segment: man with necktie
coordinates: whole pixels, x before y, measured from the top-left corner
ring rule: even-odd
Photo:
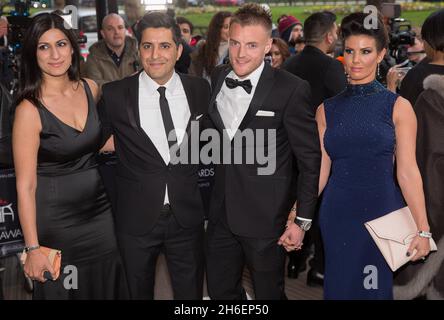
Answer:
[[[229,47],[230,65],[217,68],[212,78],[213,94],[210,102],[209,115],[222,136],[229,140],[230,150],[224,150],[222,164],[216,166],[215,184],[210,206],[206,253],[208,290],[211,299],[244,299],[245,295],[241,283],[244,264],[248,267],[252,276],[256,299],[285,299],[284,286],[285,250],[295,250],[301,247],[304,234],[309,228],[316,207],[320,165],[320,147],[313,108],[310,103],[310,89],[308,83],[284,71],[271,67],[263,61],[272,44],[271,34],[272,22],[267,12],[257,4],[249,3],[240,8],[231,19]],[[264,149],[274,153],[274,171],[270,172],[261,171],[261,163],[256,159],[251,163],[229,163],[224,160],[242,155],[255,154]],[[299,169],[296,193],[291,187],[295,160]],[[291,210],[297,210],[296,220],[286,222]],[[255,137],[245,143],[242,137]],[[259,139],[265,130],[265,139]]]
[[[182,52],[180,29],[172,17],[160,12],[149,12],[138,24],[138,41],[141,60],[144,70],[128,78],[103,85],[103,97],[99,106],[106,137],[113,135],[116,153],[118,157],[116,168],[117,200],[115,213],[118,241],[126,269],[131,299],[153,299],[156,262],[160,251],[165,254],[175,299],[201,299],[203,292],[203,261],[204,209],[198,186],[198,165],[188,161],[176,163],[172,158],[191,147],[189,139],[192,121],[202,121],[207,111],[210,95],[210,87],[205,80],[175,72],[174,67]]]

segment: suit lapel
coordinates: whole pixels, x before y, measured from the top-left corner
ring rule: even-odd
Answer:
[[[141,72],[140,72],[128,79],[128,85],[126,89],[126,108],[128,115],[129,121],[132,127],[137,130],[141,129],[140,125],[139,104],[139,99],[138,95],[139,91],[139,77]]]
[[[191,121],[195,119],[198,114],[197,109],[197,105],[198,101],[195,93],[191,84],[191,81],[185,81],[187,80],[185,75],[179,73],[180,79],[182,83],[185,93],[190,111],[190,117],[186,127],[186,132],[189,136],[190,133]]]
[[[243,119],[239,127],[239,131],[243,131],[253,119],[259,109],[262,105],[265,99],[268,95],[273,86],[274,80],[274,72],[271,66],[267,63],[265,63],[263,71],[258,82],[257,87],[246,114]]]
[[[209,114],[214,123],[218,129],[219,129],[222,133],[225,128],[223,121],[217,108],[217,103],[216,98],[221,89],[222,86],[226,77],[230,72],[233,69],[229,66],[222,70],[217,78],[217,82],[216,83],[214,87],[213,85],[212,96],[210,102],[209,110]]]

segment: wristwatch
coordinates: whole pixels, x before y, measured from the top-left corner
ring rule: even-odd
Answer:
[[[300,227],[303,231],[307,231],[311,228],[312,222],[311,220],[303,220],[296,218],[294,221],[294,223]]]
[[[419,237],[428,238],[432,238],[432,233],[425,231],[418,231],[418,235]]]

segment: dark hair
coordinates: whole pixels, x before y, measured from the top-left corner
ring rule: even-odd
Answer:
[[[39,41],[42,35],[49,30],[54,29],[61,30],[68,39],[73,51],[71,65],[67,72],[70,81],[80,81],[80,53],[76,35],[72,29],[66,29],[64,23],[64,19],[59,15],[55,13],[42,13],[33,18],[30,25],[27,30],[23,42],[20,71],[20,76],[19,87],[16,102],[16,106],[25,98],[37,106],[41,96],[42,72],[37,61],[37,50]]]
[[[326,34],[331,31],[334,26],[336,20],[336,16],[334,13],[327,11],[323,11],[321,12],[317,12],[311,15],[305,20],[304,25],[304,34],[305,40],[307,44],[317,44],[321,42]]]
[[[341,34],[344,42],[349,37],[355,35],[366,35],[371,37],[375,39],[378,53],[388,46],[388,35],[387,30],[383,22],[381,15],[378,15],[377,24],[377,29],[367,28],[364,26],[364,22],[367,16],[368,15],[361,12],[356,12],[344,17],[341,23]]]
[[[194,26],[187,18],[183,17],[176,17],[176,21],[178,25],[183,24],[188,24],[190,28],[190,33],[193,34],[194,28]]]
[[[440,51],[444,51],[444,8],[429,15],[424,22],[422,27],[421,34],[423,40],[427,42],[429,46],[435,50]]]
[[[272,19],[269,11],[265,10],[262,6],[256,3],[247,3],[238,9],[234,14],[231,21],[230,25],[237,23],[242,26],[257,25],[261,25],[268,31],[270,36],[272,31]]]
[[[272,38],[272,44],[277,46],[283,58],[283,61],[285,61],[290,55],[289,47],[285,41],[279,38]]]
[[[206,41],[200,46],[197,57],[199,61],[202,61],[203,67],[206,73],[209,75],[211,74],[216,65],[219,53],[219,48],[221,41],[221,30],[223,26],[225,19],[232,16],[231,12],[224,11],[220,11],[215,14],[212,18],[209,25],[206,37]]]
[[[143,31],[148,28],[163,28],[170,29],[172,33],[175,44],[178,45],[181,43],[181,32],[179,27],[174,18],[170,15],[166,13],[160,12],[147,12],[139,22],[137,26],[137,31],[136,35],[139,46],[142,38]]]

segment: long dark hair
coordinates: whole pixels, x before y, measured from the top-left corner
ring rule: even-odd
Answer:
[[[216,65],[218,57],[219,46],[221,42],[221,30],[223,26],[225,19],[232,16],[232,12],[220,11],[214,15],[210,22],[205,43],[199,48],[198,58],[201,62],[202,60],[203,68],[207,74],[210,76]]]
[[[38,107],[38,102],[41,96],[42,72],[38,64],[37,57],[37,52],[38,43],[42,35],[47,31],[51,29],[57,29],[64,33],[68,39],[73,50],[71,65],[68,70],[68,76],[71,81],[80,81],[80,53],[76,35],[72,29],[66,29],[64,25],[64,19],[59,15],[55,13],[44,13],[38,15],[33,18],[24,38],[22,52],[19,82],[19,88],[16,100],[15,105],[26,99]]]

